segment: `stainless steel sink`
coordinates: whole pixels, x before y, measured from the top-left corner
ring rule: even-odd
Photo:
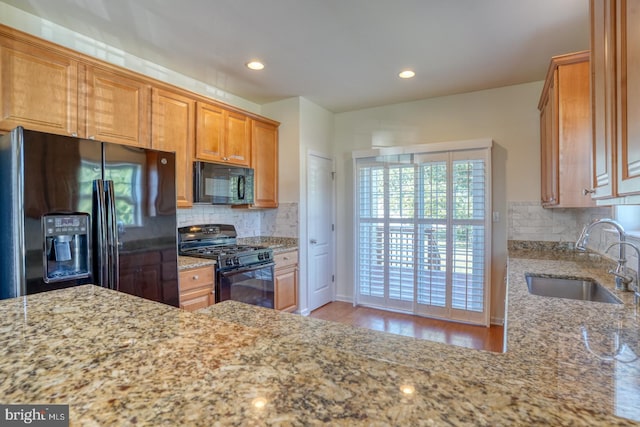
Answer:
[[[528,289],[531,294],[542,296],[580,300],[601,302],[619,304],[623,304],[620,300],[603,286],[590,279],[564,277],[560,276],[543,276],[525,273]]]

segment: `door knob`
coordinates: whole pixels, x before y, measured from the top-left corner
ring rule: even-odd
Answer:
[[[310,242],[310,244],[314,245],[317,244],[317,240],[315,239],[311,239]]]

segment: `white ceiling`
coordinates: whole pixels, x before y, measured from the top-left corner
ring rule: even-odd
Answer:
[[[544,79],[550,56],[589,49],[588,0],[0,0],[25,11],[258,104],[295,96],[302,96],[331,111],[338,112],[535,81]],[[250,72],[243,65],[256,57],[267,65],[262,72]],[[396,76],[402,68],[412,68],[417,73],[414,79],[402,80]]]

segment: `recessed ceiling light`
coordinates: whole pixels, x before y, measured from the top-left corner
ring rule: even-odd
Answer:
[[[403,70],[398,74],[400,78],[406,79],[411,78],[415,76],[415,72],[411,70]]]
[[[247,67],[252,70],[260,70],[264,69],[264,65],[262,62],[256,61],[251,61],[246,64]]]

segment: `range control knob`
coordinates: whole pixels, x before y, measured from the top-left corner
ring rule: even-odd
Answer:
[[[233,263],[236,265],[240,265],[240,261],[238,257],[234,257],[233,259]]]
[[[260,260],[264,260],[265,258],[265,254],[263,253],[258,253],[258,259]]]
[[[232,259],[231,258],[227,258],[225,262],[225,263],[227,266],[231,266],[233,263]]]
[[[265,253],[264,254],[264,259],[267,260],[270,258],[270,254],[271,253],[267,252]]]

